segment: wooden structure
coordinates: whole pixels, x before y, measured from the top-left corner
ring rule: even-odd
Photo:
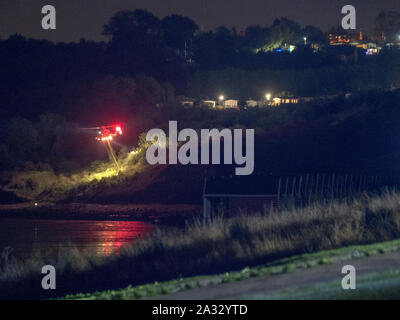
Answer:
[[[278,183],[278,179],[271,176],[260,176],[252,175],[250,176],[240,176],[216,177],[206,178],[203,193],[203,215],[205,219],[219,215],[232,216],[242,213],[265,213],[273,209],[277,209],[279,206]]]
[[[266,175],[235,176],[206,178],[203,193],[203,215],[205,219],[219,215],[232,216],[242,213],[267,213],[271,210],[287,209],[305,206],[315,202],[321,202],[347,198],[365,192],[374,192],[385,187],[397,187],[399,183],[396,178],[374,175],[326,174],[306,174],[304,175],[284,175],[280,176]]]

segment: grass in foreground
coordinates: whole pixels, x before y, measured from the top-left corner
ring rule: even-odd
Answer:
[[[243,299],[258,300],[256,299],[265,300],[379,300],[400,299],[400,269],[395,269],[384,272],[372,273],[367,275],[357,276],[357,285],[355,290],[345,290],[341,289],[340,281],[319,282],[310,286],[305,286],[297,288],[283,290],[278,292],[263,294],[250,295],[239,297]]]
[[[305,254],[283,259],[267,264],[232,272],[209,276],[201,276],[178,279],[159,283],[155,283],[115,290],[111,290],[87,294],[67,295],[65,299],[93,300],[136,299],[150,298],[158,295],[169,294],[192,289],[245,280],[251,277],[266,276],[293,272],[299,269],[307,269],[323,264],[346,261],[352,259],[360,259],[364,257],[393,252],[400,250],[400,239],[392,241],[367,245],[353,246],[309,254]],[[330,282],[292,290],[285,290],[276,294],[264,295],[251,295],[240,298],[249,299],[343,299],[351,298],[356,299],[368,296],[375,298],[395,294],[400,299],[400,270],[365,276],[357,278],[358,291],[342,291],[336,282]]]
[[[38,255],[24,261],[19,261],[9,258],[0,260],[0,297],[9,298],[15,297],[36,298],[60,297],[70,293],[101,291],[109,289],[118,289],[130,285],[137,286],[143,284],[195,276],[200,274],[207,275],[229,272],[303,254],[353,245],[387,241],[400,237],[400,193],[386,192],[381,195],[372,197],[365,195],[351,201],[334,202],[329,204],[317,204],[301,209],[261,215],[242,216],[230,219],[219,218],[211,221],[196,221],[182,230],[160,230],[121,249],[118,255],[114,255],[106,259],[80,253],[73,249],[69,254],[56,257]],[[39,271],[44,264],[51,264],[57,268],[57,289],[55,293],[42,290],[40,284],[42,275]],[[287,269],[294,268],[288,264]]]

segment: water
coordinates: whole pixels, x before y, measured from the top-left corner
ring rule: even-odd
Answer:
[[[134,221],[95,221],[73,220],[44,220],[22,219],[0,219],[0,252],[6,247],[11,247],[14,255],[18,257],[29,257],[34,249],[43,249],[55,253],[59,250],[66,250],[72,246],[82,249],[92,248],[98,255],[109,255],[117,250],[124,244],[134,241],[136,238],[145,236],[156,228],[151,223]]]

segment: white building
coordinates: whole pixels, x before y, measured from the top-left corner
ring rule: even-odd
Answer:
[[[246,106],[249,107],[257,107],[259,106],[259,102],[255,100],[250,99],[246,101]]]
[[[231,99],[229,100],[225,100],[223,105],[224,105],[225,108],[238,108],[238,100],[235,100]]]
[[[212,100],[202,100],[201,102],[201,106],[209,107],[212,108],[216,108],[216,101]]]

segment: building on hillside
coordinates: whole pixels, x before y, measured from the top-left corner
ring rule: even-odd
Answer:
[[[369,42],[367,43],[366,44],[366,54],[369,55],[374,55],[379,54],[380,50],[383,48],[379,47],[378,47],[376,43]]]
[[[272,99],[272,101],[267,105],[272,106],[278,106],[282,104],[298,104],[299,100],[298,98],[284,98],[276,97]]]
[[[238,100],[230,99],[229,100],[225,100],[223,103],[224,108],[238,108],[238,104],[239,102]]]
[[[181,102],[182,106],[191,107],[195,106],[194,105],[194,101],[183,101]]]
[[[234,216],[240,214],[244,214],[259,213],[264,214],[274,209],[278,209],[280,205],[279,200],[279,194],[280,182],[279,178],[268,175],[251,175],[249,176],[240,176],[216,177],[206,178],[203,191],[203,214],[204,218],[209,218],[221,215],[228,217]]]
[[[214,100],[203,100],[200,102],[200,106],[204,107],[215,108],[216,108],[216,101]]]
[[[346,44],[350,45],[353,43],[359,43],[364,41],[364,36],[362,31],[358,32],[360,33],[330,33],[329,36],[329,41],[330,45],[346,45]]]
[[[368,41],[368,37],[365,36],[361,30],[359,33],[329,33],[329,41],[330,45],[348,45],[352,46],[366,50],[366,55],[372,55],[379,54],[381,48],[376,45],[378,44]]]
[[[193,107],[195,104],[195,99],[190,98],[182,96],[179,96],[178,98],[181,103],[182,106]]]
[[[246,100],[246,107],[257,107],[262,106],[262,103],[259,101],[254,100],[250,99],[248,100]]]

